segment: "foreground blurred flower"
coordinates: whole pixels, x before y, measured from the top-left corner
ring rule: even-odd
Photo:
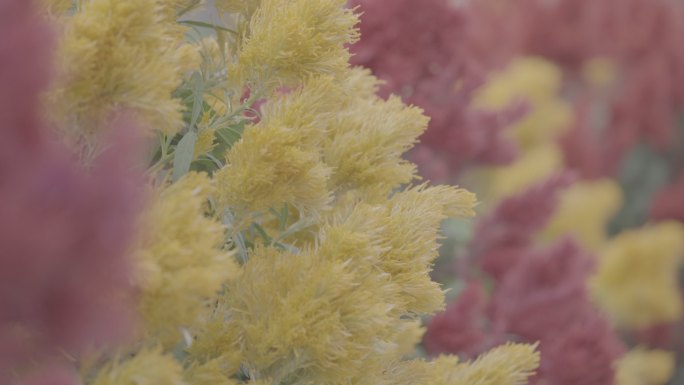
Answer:
[[[47,84],[50,44],[46,26],[33,14],[31,1],[7,1],[0,5],[0,92],[0,126],[3,136],[0,149],[0,382],[7,383],[9,375],[17,379],[33,371],[42,372],[44,364],[57,364],[67,355],[77,355],[92,344],[117,341],[127,325],[129,298],[128,263],[124,256],[129,249],[136,213],[139,207],[141,178],[131,168],[137,147],[130,122],[120,118],[113,122],[109,145],[88,170],[74,163],[67,152],[49,139],[50,135],[40,117],[39,94]]]

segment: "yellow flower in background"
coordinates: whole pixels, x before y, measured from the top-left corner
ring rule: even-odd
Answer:
[[[537,147],[555,139],[572,123],[572,112],[570,107],[559,95],[562,82],[562,71],[552,63],[537,57],[523,57],[515,60],[502,72],[493,76],[477,93],[474,100],[474,106],[489,110],[500,110],[516,102],[523,102],[528,103],[529,112],[511,127],[511,134],[524,153],[532,150]]]
[[[223,226],[204,215],[204,204],[213,191],[209,180],[205,175],[190,173],[176,183],[163,189],[144,218],[142,247],[136,252],[137,280],[142,292],[139,302],[139,308],[148,338],[169,349],[182,340],[182,329],[193,329],[201,320],[201,314],[208,301],[215,295],[225,281],[237,275],[237,267],[231,253],[222,250],[224,235]]]
[[[616,373],[616,385],[665,385],[671,378],[675,370],[675,353],[662,350],[648,350],[641,347],[638,347],[631,350],[617,362]]]
[[[509,165],[500,167],[493,167],[483,172],[482,177],[486,186],[483,190],[486,194],[487,201],[494,202],[504,197],[513,195],[521,192],[535,183],[539,183],[562,169],[563,161],[563,156],[561,151],[553,142],[548,144],[534,148]]]
[[[60,75],[56,87],[51,93],[52,109],[61,127],[71,130],[68,135],[85,138],[86,142],[91,142],[97,127],[101,127],[110,114],[120,109],[130,110],[151,129],[166,132],[175,132],[182,126],[180,102],[172,98],[171,94],[181,82],[185,70],[196,61],[186,44],[179,40],[182,35],[179,25],[166,18],[166,7],[158,0],[91,0],[83,4],[83,8],[72,17],[64,21],[65,34],[60,44],[59,57]]]
[[[568,235],[574,236],[583,246],[592,251],[598,251],[603,245],[607,239],[606,228],[609,221],[617,212],[622,205],[622,191],[619,185],[613,180],[605,179],[597,181],[587,181],[577,182],[561,193],[558,205],[549,223],[541,234],[541,238],[550,241]]]
[[[249,22],[249,30],[239,50],[236,65],[229,68],[229,77],[240,84],[246,83],[262,92],[267,92],[278,86],[292,86],[313,75],[335,75],[343,71],[348,67],[349,53],[344,45],[355,42],[358,38],[358,32],[354,27],[358,20],[351,10],[345,7],[346,0],[263,0]]]
[[[597,303],[613,320],[619,328],[642,328],[661,323],[676,321],[682,317],[682,301],[677,280],[677,272],[684,256],[684,226],[677,222],[665,222],[660,224],[648,225],[639,229],[624,231],[607,243],[600,253],[597,272],[590,280],[590,288]]]
[[[582,74],[585,80],[590,84],[594,86],[603,88],[615,83],[618,75],[616,63],[608,58],[602,57],[597,57],[586,61],[583,65],[582,70]]]

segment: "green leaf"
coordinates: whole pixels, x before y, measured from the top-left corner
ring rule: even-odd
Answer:
[[[216,139],[221,143],[225,144],[227,149],[231,148],[233,144],[237,142],[241,138],[244,131],[245,122],[244,121],[235,125],[219,128],[221,129],[216,130],[215,135]]]
[[[195,70],[192,75],[191,79],[193,86],[193,102],[191,119],[190,123],[190,127],[194,128],[196,123],[199,118],[203,108],[204,102],[203,104],[204,83],[201,74]]]
[[[186,174],[189,170],[193,159],[195,145],[197,140],[197,133],[191,130],[185,134],[178,144],[175,150],[175,155],[173,163],[173,173],[172,180],[176,181]]]
[[[182,21],[178,21],[178,23],[197,27],[206,28],[223,31],[231,33],[235,35],[239,34],[235,31],[231,29],[221,26],[205,22],[192,20],[180,20]]]

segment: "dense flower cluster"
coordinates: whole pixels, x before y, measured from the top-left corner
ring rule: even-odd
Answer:
[[[291,0],[215,1],[219,16],[212,23],[190,19],[188,11],[204,5],[192,0],[113,0],[45,1],[7,0],[0,5],[0,79],[5,86],[0,93],[0,124],[6,132],[0,163],[0,278],[0,382],[14,384],[166,385],[311,384],[436,384],[523,385],[540,365],[536,344],[512,343],[499,346],[468,362],[450,354],[431,360],[415,356],[414,348],[424,332],[420,320],[444,308],[444,290],[430,278],[443,219],[473,217],[476,200],[472,192],[452,186],[417,183],[416,165],[402,158],[415,144],[429,122],[419,108],[406,105],[397,97],[378,97],[379,82],[369,71],[350,66],[348,45],[358,40],[357,15],[340,0]],[[57,31],[56,60],[41,57],[47,53],[45,25],[49,20]],[[112,334],[130,312],[134,321],[127,337]],[[122,114],[142,124],[141,147]],[[56,126],[50,133],[38,117],[45,116]],[[46,81],[50,63],[56,80],[48,87]],[[139,204],[144,185],[149,196],[146,207]],[[134,171],[144,169],[145,181]]]
[[[678,350],[676,324],[681,321],[681,238],[682,213],[682,153],[681,118],[684,49],[677,42],[683,31],[684,4],[678,1],[658,0],[541,0],[456,2],[442,1],[420,2],[360,0],[353,2],[364,9],[363,40],[354,47],[357,61],[377,72],[390,89],[435,117],[414,156],[423,176],[433,180],[451,178],[473,187],[483,201],[483,215],[472,234],[462,232],[446,242],[442,259],[457,258],[453,266],[446,266],[459,277],[450,285],[461,289],[444,313],[432,318],[424,343],[429,353],[452,352],[470,357],[505,341],[540,341],[542,356],[539,374],[532,380],[542,384],[598,384],[667,383],[675,370],[674,353],[647,349],[657,347]],[[490,126],[460,118],[478,111],[498,118],[497,138],[478,148],[471,138],[489,136]],[[501,155],[496,165],[468,151],[476,148]],[[514,158],[499,146],[502,140],[516,150]],[[459,101],[450,100],[444,90],[463,96]],[[454,113],[446,125],[441,118]],[[510,120],[516,107],[520,112]]]
[[[137,147],[131,124],[121,117],[110,124],[109,146],[87,170],[72,160],[65,148],[51,140],[47,126],[40,117],[40,94],[48,84],[50,35],[46,27],[32,12],[30,2],[11,1],[0,4],[0,81],[3,85],[0,95],[0,125],[3,136],[0,159],[0,343],[0,382],[7,383],[13,378],[44,377],[59,384],[59,378],[68,379],[68,373],[59,368],[68,356],[82,353],[93,343],[111,342],[122,337],[128,323],[129,311],[128,265],[123,257],[129,247],[137,211],[140,205],[142,178],[130,169],[136,156],[125,155],[125,151],[135,151]]]

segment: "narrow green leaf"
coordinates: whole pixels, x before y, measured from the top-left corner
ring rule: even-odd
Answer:
[[[173,181],[176,181],[188,172],[193,158],[194,150],[197,139],[197,133],[191,130],[183,136],[176,147],[175,151],[175,155],[173,163]]]
[[[205,22],[192,20],[182,20],[178,23],[192,26],[217,30],[228,32],[232,34],[236,35],[239,34],[235,31],[226,27],[213,24]]]
[[[194,128],[197,121],[198,120],[203,109],[203,103],[204,83],[201,74],[195,70],[192,75],[191,81],[193,86],[193,98],[192,115],[190,125],[191,128]]]

